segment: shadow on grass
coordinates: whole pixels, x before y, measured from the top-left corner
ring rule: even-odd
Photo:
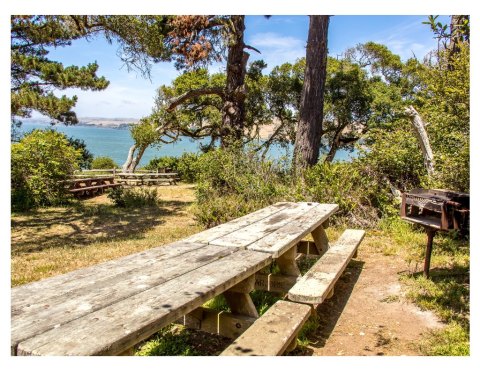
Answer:
[[[470,270],[469,266],[463,266],[455,264],[449,268],[434,268],[430,270],[429,280],[423,276],[423,272],[418,272],[407,275],[410,282],[411,291],[409,295],[415,300],[416,304],[423,308],[436,311],[445,322],[455,321],[464,327],[469,327],[470,305]]]
[[[156,206],[137,208],[119,208],[109,204],[85,204],[80,202],[67,207],[49,208],[22,213],[18,213],[13,216],[11,221],[12,233],[12,254],[16,255],[40,251],[47,248],[81,247],[98,241],[109,241],[113,239],[133,239],[143,237],[144,233],[153,228],[164,223],[163,217],[176,215],[183,211],[192,202],[172,201],[163,201]]]

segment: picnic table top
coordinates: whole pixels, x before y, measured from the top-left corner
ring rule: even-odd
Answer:
[[[118,173],[118,176],[121,177],[174,177],[178,175],[177,173],[171,172],[169,173]]]
[[[291,248],[304,236],[320,225],[339,208],[335,204],[301,203],[282,202],[271,206],[177,242],[18,287],[12,289],[12,335],[11,344],[12,354],[29,355],[95,355],[118,354],[142,340],[216,296],[222,293],[270,264],[272,260]]]
[[[103,180],[113,180],[114,178],[113,174],[112,176],[100,176],[85,178],[75,178],[62,181],[65,183],[80,183],[88,181]]]
[[[271,253],[274,259],[295,245],[305,236],[322,224],[339,209],[337,204],[321,204],[313,202],[280,202],[247,215],[196,234],[184,240],[197,242],[220,246],[239,247],[250,250]]]
[[[243,250],[239,248],[220,247],[196,243],[179,242],[153,249],[16,288],[12,289],[12,350],[21,355],[94,355],[117,354],[155,333],[165,326],[248,277],[269,264],[272,258],[268,254]]]

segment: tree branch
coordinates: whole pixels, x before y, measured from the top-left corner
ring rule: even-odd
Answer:
[[[170,100],[167,108],[167,112],[172,112],[177,106],[182,104],[186,101],[193,98],[205,95],[217,95],[224,100],[224,93],[222,88],[218,87],[212,87],[210,88],[201,88],[189,91],[181,95]]]

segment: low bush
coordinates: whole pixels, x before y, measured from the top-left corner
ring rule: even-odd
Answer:
[[[193,183],[196,181],[198,172],[198,162],[200,155],[193,153],[184,153],[179,157],[167,156],[159,157],[152,159],[144,168],[148,170],[155,171],[159,170],[162,171],[165,169],[169,169],[174,172],[177,172],[182,180],[188,183]]]
[[[119,168],[119,165],[111,158],[107,156],[101,156],[93,159],[91,166],[92,169],[108,169]]]
[[[286,170],[280,162],[264,161],[256,154],[238,149],[223,150],[219,149],[204,154],[200,156],[196,165],[198,170],[196,194],[198,203],[194,213],[199,223],[207,227],[213,226],[243,215],[281,200],[293,199],[288,185],[289,179]]]
[[[365,168],[360,161],[347,162],[319,163],[305,172],[305,183],[298,183],[297,192],[303,194],[304,199],[321,203],[334,203],[339,205],[339,210],[335,217],[338,222],[345,223],[351,226],[370,227],[376,225],[380,218],[398,213],[398,204],[391,193],[388,184],[377,177],[375,173],[371,173]]]
[[[182,180],[188,183],[194,183],[197,179],[199,171],[198,164],[199,159],[200,155],[193,153],[183,153],[178,159],[177,166],[176,170]]]
[[[155,171],[159,170],[161,171],[168,168],[172,170],[173,171],[177,171],[178,158],[173,156],[164,156],[160,157],[157,157],[150,160],[148,164],[143,168],[151,171]]]
[[[13,210],[25,210],[39,206],[56,205],[66,202],[67,196],[62,181],[66,180],[78,168],[82,153],[69,144],[67,137],[63,134],[52,130],[34,130],[26,135],[17,143],[12,144],[11,149],[11,201]]]
[[[158,193],[156,188],[149,189],[147,188],[141,188],[135,189],[131,188],[115,187],[117,188],[110,189],[108,194],[108,198],[111,199],[116,206],[126,208],[153,207],[158,205]]]

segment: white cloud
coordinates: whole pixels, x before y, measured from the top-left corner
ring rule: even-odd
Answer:
[[[250,61],[262,59],[268,64],[267,73],[275,66],[288,62],[294,63],[299,58],[305,56],[305,40],[300,39],[288,36],[282,36],[276,33],[269,32],[267,33],[259,33],[255,34],[249,39],[248,43],[252,46],[260,50],[261,54],[252,51]]]
[[[100,91],[83,91],[76,89],[72,89],[68,92],[68,96],[77,95],[78,99],[77,103],[74,109],[78,117],[90,116],[109,118],[127,117],[132,118],[140,118],[151,113],[154,101],[155,91],[155,86],[151,85],[151,88],[143,88],[122,85],[117,82],[112,82],[106,90]]]

